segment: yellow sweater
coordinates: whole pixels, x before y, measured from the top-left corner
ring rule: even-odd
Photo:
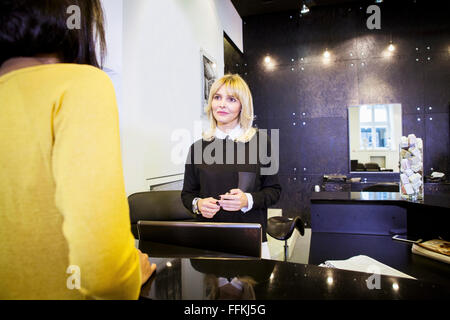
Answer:
[[[130,229],[129,210],[125,192],[120,150],[118,116],[114,90],[111,82],[105,73],[91,66],[70,64],[52,64],[20,69],[0,77],[0,299],[135,299],[139,296],[141,277],[138,256]],[[81,289],[72,289],[77,283],[79,278]],[[72,270],[80,270],[71,276]]]

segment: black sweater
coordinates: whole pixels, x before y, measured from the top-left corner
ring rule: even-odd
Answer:
[[[267,241],[266,233],[267,227],[267,208],[273,205],[279,200],[281,189],[277,174],[269,175],[261,175],[261,167],[270,167],[271,163],[263,165],[259,155],[259,139],[267,137],[267,147],[267,153],[262,156],[271,157],[270,139],[259,130],[251,140],[257,139],[257,153],[250,158],[250,149],[253,153],[256,149],[250,147],[250,143],[255,141],[245,143],[228,140],[215,139],[211,141],[198,140],[191,146],[185,168],[183,189],[181,195],[182,201],[185,207],[192,212],[192,204],[194,197],[205,198],[212,197],[219,200],[219,196],[237,188],[253,196],[253,208],[245,213],[241,211],[231,212],[220,209],[212,219],[207,219],[200,215],[196,216],[198,221],[207,222],[231,222],[258,223],[262,225],[262,242]],[[213,163],[204,157],[199,157],[198,151],[204,152],[207,147],[206,153],[216,157]],[[245,150],[245,162],[242,156],[238,159],[239,149]],[[227,160],[227,149],[230,154],[230,148],[234,148],[234,158],[229,155]],[[223,154],[219,155],[221,150]]]

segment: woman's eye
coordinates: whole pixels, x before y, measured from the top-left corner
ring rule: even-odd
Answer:
[[[233,97],[232,97],[228,99],[230,100],[228,101],[232,102],[236,102],[236,99]]]
[[[213,97],[215,100],[219,100],[220,98],[221,97],[217,95]]]

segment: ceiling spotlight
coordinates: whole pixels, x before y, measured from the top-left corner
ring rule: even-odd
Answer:
[[[391,52],[395,51],[395,47],[392,43],[392,41],[388,47],[388,50]]]
[[[383,56],[387,58],[392,56],[396,48],[395,47],[392,42],[392,39],[389,44],[389,45],[386,50],[384,50],[382,54],[383,54]]]
[[[323,55],[323,57],[327,59],[330,58],[330,54],[328,50],[329,49],[326,49]]]
[[[301,10],[301,14],[307,14],[310,10],[304,3]]]
[[[271,57],[271,56],[267,54],[264,58],[264,64],[266,69],[269,70],[273,70],[275,66],[274,64],[275,62]]]

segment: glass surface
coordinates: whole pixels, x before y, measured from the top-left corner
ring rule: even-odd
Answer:
[[[388,119],[387,110],[388,112],[388,106],[386,105],[381,105],[383,106],[377,105],[373,107],[375,119],[373,120],[376,122],[386,122]]]
[[[423,200],[424,196],[423,158],[423,143],[421,139],[417,139],[414,135],[414,139],[408,139],[408,142],[403,145],[399,144],[400,155],[399,153],[400,163],[400,191],[402,198],[413,201]]]
[[[428,261],[423,265],[421,259],[411,259],[411,249],[401,242],[392,240],[392,236],[321,233],[313,233],[310,245],[308,265],[296,263],[261,259],[244,260],[214,259],[162,258],[151,256],[150,261],[157,265],[156,272],[142,288],[140,297],[155,300],[250,300],[345,299],[405,299],[440,298],[448,296],[448,265],[441,266],[437,261]],[[363,266],[356,272],[329,267],[321,267],[317,265],[336,260],[344,260],[359,255],[366,255],[403,273],[420,279],[414,280],[382,274],[377,281],[382,290],[374,290],[373,286],[367,285],[373,273]],[[218,313],[226,314],[226,310]]]
[[[371,149],[372,147],[372,129],[370,128],[363,128],[362,126],[361,131],[361,137],[360,142],[363,149]]]
[[[370,107],[368,106],[366,106],[362,105],[360,111],[360,122],[362,123],[367,122],[371,122],[372,120],[372,111]]]
[[[379,148],[387,148],[386,138],[387,132],[387,128],[380,127],[376,127],[378,128],[375,128],[376,133],[376,137],[375,142],[376,140],[376,146]]]
[[[402,117],[401,104],[378,104],[374,105],[368,105],[352,106],[348,108],[349,116],[349,136],[350,172],[368,172],[372,173],[393,172],[399,172],[399,154],[398,147],[402,133]]]

